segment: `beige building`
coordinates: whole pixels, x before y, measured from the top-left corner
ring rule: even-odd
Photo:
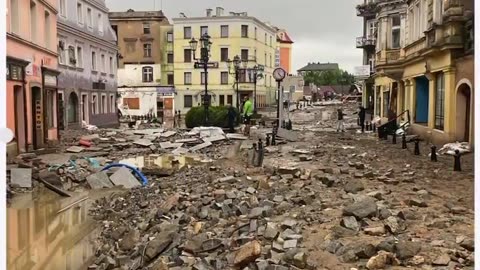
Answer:
[[[186,113],[191,107],[198,106],[201,102],[205,87],[203,70],[194,69],[194,61],[189,43],[192,38],[200,39],[201,35],[207,33],[211,36],[211,54],[210,62],[218,62],[218,68],[212,68],[208,70],[208,88],[213,106],[220,106],[228,104],[236,104],[235,78],[229,71],[227,64],[227,59],[232,59],[237,55],[244,60],[249,60],[248,66],[262,65],[265,67],[264,78],[257,82],[257,104],[259,108],[275,102],[276,96],[276,84],[272,74],[275,64],[275,56],[277,45],[277,31],[273,28],[260,20],[245,13],[237,13],[231,12],[225,15],[223,8],[218,7],[215,12],[209,8],[204,17],[188,17],[183,14],[178,18],[173,18],[174,28],[174,80],[177,91],[175,103],[182,113]],[[253,95],[254,85],[247,74],[243,74],[240,79],[239,88],[239,95],[242,99],[245,95]],[[199,57],[199,49],[195,56]]]

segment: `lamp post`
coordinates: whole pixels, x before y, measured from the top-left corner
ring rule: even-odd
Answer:
[[[208,124],[208,111],[210,103],[210,99],[208,95],[208,66],[210,58],[210,52],[212,43],[208,34],[204,34],[197,42],[193,37],[189,43],[192,51],[193,57],[195,61],[194,67],[197,69],[203,69],[205,75],[204,79],[205,91],[203,102],[205,109],[205,126],[209,125]],[[196,51],[200,41],[200,56],[198,59],[196,56]]]
[[[254,62],[247,59],[242,59],[237,55],[231,60],[227,60],[228,67],[229,73],[235,76],[236,89],[236,100],[237,98],[236,106],[240,111],[240,108],[239,99],[240,101],[239,92],[240,74],[248,74],[250,83],[254,83],[254,113],[258,112],[257,111],[256,88],[258,80],[263,78],[264,66],[260,65],[256,65],[252,68],[248,68],[248,62]]]

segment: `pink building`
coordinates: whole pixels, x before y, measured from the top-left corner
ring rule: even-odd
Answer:
[[[15,139],[7,147],[7,154],[12,155],[47,147],[58,142],[57,89],[57,64],[57,4],[57,0],[7,0],[7,126],[15,133]]]

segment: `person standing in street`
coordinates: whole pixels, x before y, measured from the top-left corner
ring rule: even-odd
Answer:
[[[245,96],[245,101],[242,114],[244,118],[245,129],[244,134],[247,136],[249,136],[250,132],[251,118],[253,114],[253,106],[252,101],[251,101],[249,96],[247,96],[246,98]]]
[[[182,111],[178,110],[177,115],[178,119],[177,117],[177,125],[179,129],[181,126],[181,112]]]
[[[366,109],[361,105],[359,105],[359,112],[358,112],[360,124],[362,133],[364,133],[365,127],[365,123]]]
[[[344,114],[342,109],[340,108],[338,109],[337,110],[337,132],[345,132],[344,121],[344,116],[347,114]]]
[[[234,130],[235,125],[235,121],[237,116],[235,110],[231,104],[228,104],[228,113],[227,118],[228,116],[228,122],[229,132],[231,133],[235,133],[235,128]]]

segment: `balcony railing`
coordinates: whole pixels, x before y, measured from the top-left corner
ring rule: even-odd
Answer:
[[[369,46],[375,46],[376,44],[376,39],[373,37],[367,37],[361,36],[363,37],[357,37],[356,40],[356,47],[359,48],[363,48]]]

